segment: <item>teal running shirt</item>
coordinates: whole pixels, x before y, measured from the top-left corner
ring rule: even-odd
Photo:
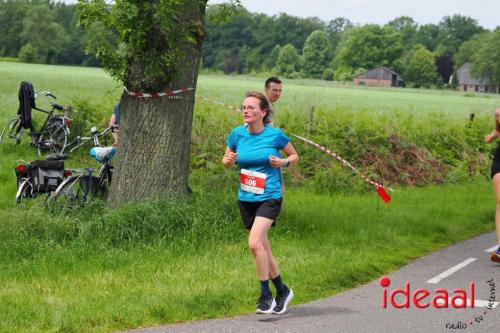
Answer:
[[[248,132],[246,125],[242,125],[233,129],[226,141],[228,147],[238,154],[236,162],[240,168],[240,187],[237,198],[241,201],[256,202],[265,201],[271,199],[280,199],[282,196],[282,187],[279,169],[272,167],[269,160],[269,156],[275,156],[281,158],[280,150],[284,148],[290,140],[282,131],[269,125],[265,125],[264,130],[256,135]]]

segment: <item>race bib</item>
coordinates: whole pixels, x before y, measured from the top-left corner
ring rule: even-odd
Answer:
[[[245,169],[241,169],[240,178],[241,185],[241,189],[244,191],[256,194],[264,194],[266,178],[268,176],[264,173],[262,173]]]

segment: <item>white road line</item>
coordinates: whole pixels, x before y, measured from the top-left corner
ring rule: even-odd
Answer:
[[[451,275],[462,268],[478,259],[476,258],[470,258],[453,267],[440,274],[427,281],[427,283],[434,283],[434,284],[438,283],[443,279]]]
[[[496,308],[499,303],[500,302],[493,302],[482,300],[475,299],[474,302],[474,306],[476,307],[480,307],[493,309]],[[464,302],[460,299],[456,299],[454,302],[457,306],[461,306]],[[435,302],[441,305],[444,304],[444,300],[440,298],[439,297]],[[452,297],[448,298],[448,304],[450,305],[452,301]],[[467,306],[469,303],[469,299],[467,299]]]
[[[496,249],[500,246],[496,245],[490,248],[485,250],[485,252],[491,253],[492,252],[496,250]]]

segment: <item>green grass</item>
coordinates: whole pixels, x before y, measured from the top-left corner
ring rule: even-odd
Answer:
[[[391,205],[384,205],[363,181],[320,151],[294,141],[301,157],[300,166],[285,172],[287,188],[284,212],[270,236],[284,279],[296,292],[296,304],[324,297],[375,279],[404,265],[413,259],[452,243],[493,229],[494,198],[487,178],[490,147],[481,143],[482,136],[490,129],[493,109],[500,104],[500,97],[495,95],[466,97],[456,92],[429,90],[368,88],[311,80],[286,80],[282,99],[277,104],[277,123],[289,133],[305,134],[340,153],[374,179],[391,179],[390,169],[396,168],[395,189]],[[236,170],[223,170],[220,161],[227,132],[242,121],[240,115],[198,99],[194,118],[190,185],[196,192],[188,201],[152,200],[127,206],[115,211],[107,211],[103,202],[97,201],[68,215],[53,215],[46,210],[43,197],[19,207],[14,206],[15,182],[13,169],[18,159],[30,161],[37,157],[26,140],[20,145],[0,144],[0,332],[99,332],[248,313],[252,311],[258,291],[258,283],[235,202]],[[36,89],[52,91],[61,103],[78,106],[75,123],[87,128],[91,125],[104,126],[123,89],[99,69],[0,62],[0,123],[6,121],[18,109],[17,93],[21,80],[33,81]],[[262,89],[263,78],[200,75],[197,94],[238,105],[245,91]],[[394,163],[397,150],[424,154],[415,169],[426,177],[422,184],[443,182],[444,186],[404,187],[414,172]],[[79,167],[90,163],[83,149],[66,164]],[[312,133],[306,131],[309,108],[315,105]],[[467,122],[469,112],[475,112],[477,117],[471,127]],[[444,170],[438,172],[428,161],[438,161]],[[368,156],[378,156],[378,160],[366,162]],[[411,156],[401,155],[407,163]],[[46,106],[47,101],[40,100],[39,105]]]
[[[1,243],[0,302],[0,332],[104,332],[128,328],[249,313],[258,294],[258,283],[232,193],[222,194],[198,194],[187,202],[152,201],[127,207],[113,212],[96,211],[104,208],[97,206],[70,217],[52,217],[38,210],[4,210],[3,214],[11,215],[0,226]],[[405,189],[393,194],[393,203],[385,206],[374,194],[345,196],[321,196],[298,190],[287,190],[284,213],[270,233],[274,252],[279,262],[283,278],[297,293],[295,304],[327,296],[372,280],[438,248],[492,229],[494,204],[489,183],[484,182],[466,185]],[[456,209],[464,206],[475,207],[467,210]]]

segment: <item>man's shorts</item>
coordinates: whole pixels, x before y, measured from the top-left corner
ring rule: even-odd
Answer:
[[[258,202],[238,201],[238,205],[243,222],[246,229],[249,230],[252,228],[255,218],[258,216],[266,218],[273,220],[273,227],[275,224],[278,216],[281,210],[282,204],[282,198],[278,199],[271,199],[264,201]]]

